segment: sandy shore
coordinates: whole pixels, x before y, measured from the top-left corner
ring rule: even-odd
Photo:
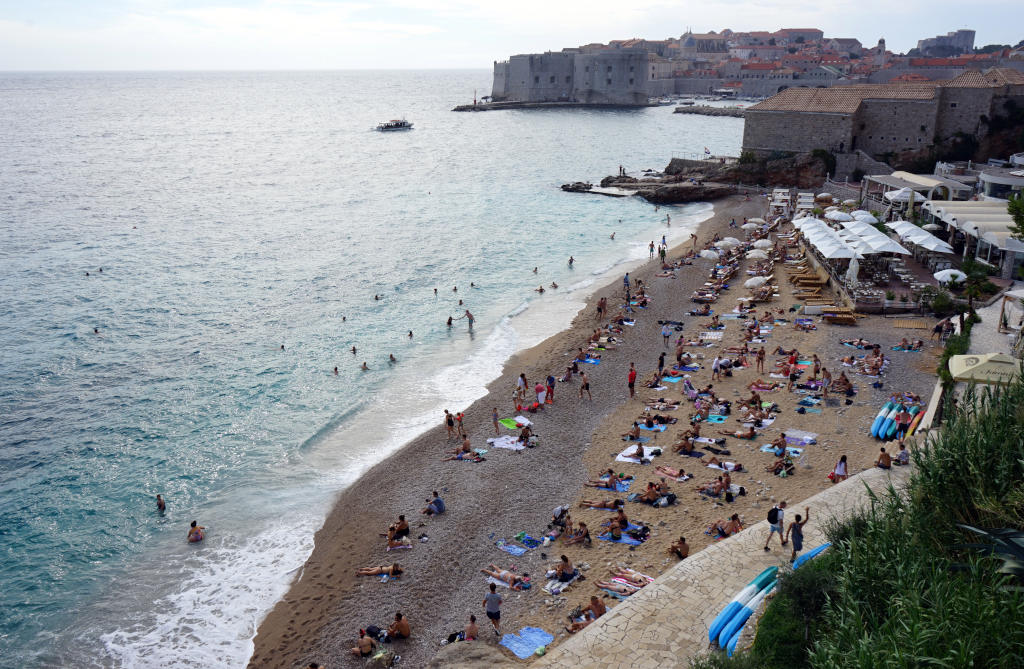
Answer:
[[[595,540],[593,547],[542,547],[515,558],[495,548],[495,541],[524,531],[536,537],[544,534],[554,506],[612,495],[581,485],[609,465],[637,477],[636,491],[655,478],[653,467],[613,462],[625,445],[619,436],[643,410],[643,399],[656,393],[638,385],[637,398],[629,401],[625,378],[630,362],[635,362],[641,379],[651,373],[663,348],[658,319],[683,320],[687,335],[695,336],[704,318],[684,316],[692,307],[690,292],[705,280],[710,263],[700,260],[673,279],[655,277],[655,262],[630,274],[646,283],[653,303],[624,334],[620,349],[606,352],[600,366],[583,365],[591,380],[593,400],[578,398],[579,380],[557,384],[554,404],[532,418],[542,445],[522,452],[491,448],[482,463],[440,461],[454,445],[440,425],[374,467],[339,496],[336,506],[317,535],[315,549],[285,598],[266,616],[257,633],[251,667],[297,667],[315,661],[326,667],[361,666],[348,652],[360,628],[373,623],[385,627],[399,609],[410,618],[414,637],[393,645],[407,667],[424,667],[448,633],[463,628],[471,612],[480,618],[483,642],[497,644],[480,606],[487,584],[479,569],[492,562],[537,577],[539,586],[525,592],[504,591],[502,632],[513,632],[530,623],[559,636],[566,612],[596,592],[593,582],[606,576],[610,564],[629,564],[654,577],[670,563],[665,549],[671,540],[684,533],[695,552],[712,540],[702,532],[709,521],[737,512],[749,521],[761,520],[771,498],[801,501],[829,484],[825,477],[840,453],[849,454],[852,472],[871,465],[879,446],[864,433],[889,390],[928,391],[935,364],[931,352],[895,354],[883,390],[873,390],[866,378],[852,377],[861,390],[851,406],[825,407],[822,414],[795,414],[797,395],[781,391],[764,394],[782,406],[783,413],[756,443],[766,443],[788,427],[819,433],[818,445],[809,448],[796,476],[782,480],[762,471],[771,460],[748,443],[729,438],[727,446],[750,473],[733,476],[750,494],[725,507],[696,495],[696,486],[716,474],[695,459],[667,453],[654,462],[698,473],[693,481],[672,484],[680,503],[662,510],[629,502],[626,513],[653,526],[653,538],[635,549]],[[513,415],[510,391],[520,371],[533,383],[551,373],[559,374],[595,326],[594,305],[602,294],[617,306],[622,284],[618,280],[596,293],[571,328],[512,358],[485,397],[466,410],[466,427],[475,448],[486,448],[485,439],[495,435],[490,418],[492,406],[504,417]],[[789,327],[777,327],[765,348],[797,346],[808,357],[814,352],[837,374],[838,358],[852,352],[837,341],[852,330],[820,325],[815,333],[800,333]],[[578,564],[588,564],[587,581],[575,585],[559,599],[540,591],[543,569],[562,552]],[[715,216],[702,224],[697,235],[705,242],[716,230],[724,235],[730,218],[761,215],[761,199],[745,202],[738,196],[715,202]],[[380,534],[402,512],[411,521],[413,538],[425,533],[429,541],[389,553]],[[884,318],[862,320],[856,335],[887,345],[902,336],[926,338],[926,330],[893,330]],[[375,578],[355,576],[356,567],[388,564],[398,560],[407,571],[403,579],[383,584]],[[721,396],[735,401],[757,374],[750,368],[715,386]],[[449,512],[432,520],[418,513],[432,490],[440,490]],[[572,513],[596,530],[609,514],[587,508]],[[676,411],[681,423],[658,436],[652,444],[667,446],[686,423],[686,408]],[[728,311],[745,291],[734,287],[714,308]],[[723,346],[739,341],[739,325],[733,320],[727,327]],[[710,383],[710,368],[693,373],[695,382]],[[794,301],[786,293],[772,306],[789,307]],[[678,385],[656,395],[679,398]],[[712,359],[717,348],[693,349]],[[790,290],[780,269],[776,274],[784,291]],[[686,243],[669,254],[676,257],[690,246]],[[737,429],[732,419],[724,428]]]

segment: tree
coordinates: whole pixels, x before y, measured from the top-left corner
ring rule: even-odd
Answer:
[[[1020,193],[1015,197],[1011,197],[1008,202],[1007,209],[1013,220],[1013,224],[1009,228],[1012,238],[1020,241],[1024,241],[1024,193]]]
[[[974,314],[974,298],[983,296],[982,286],[987,280],[987,271],[982,264],[973,259],[969,258],[962,263],[961,269],[967,276],[965,282],[964,294],[968,300],[968,314]],[[960,320],[961,332],[963,331],[963,314],[961,313],[959,318]]]

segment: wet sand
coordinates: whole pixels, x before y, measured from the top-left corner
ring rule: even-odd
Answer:
[[[695,480],[671,485],[680,502],[663,510],[627,502],[627,514],[652,524],[653,537],[637,549],[595,540],[592,547],[552,545],[515,558],[495,548],[494,542],[524,531],[535,537],[544,535],[554,507],[584,498],[609,499],[610,493],[582,487],[585,480],[610,466],[638,477],[633,489],[642,492],[655,467],[613,462],[626,444],[620,439],[649,396],[680,397],[679,385],[656,393],[639,383],[655,369],[659,352],[665,350],[658,319],[683,320],[686,334],[694,337],[705,317],[689,317],[691,290],[704,282],[712,263],[700,259],[671,278],[654,278],[660,264],[651,261],[630,275],[644,280],[652,307],[638,312],[636,327],[626,327],[620,349],[606,352],[600,365],[580,365],[590,378],[593,400],[579,398],[579,379],[557,384],[554,403],[531,417],[542,443],[536,448],[519,451],[490,448],[484,440],[494,435],[490,408],[497,407],[501,417],[515,416],[510,392],[522,371],[531,383],[562,371],[596,326],[595,301],[605,294],[614,314],[621,301],[621,278],[596,292],[569,329],[512,358],[484,397],[466,410],[466,427],[474,448],[489,448],[483,463],[440,461],[456,445],[440,424],[380,463],[343,492],[316,538],[316,547],[287,594],[260,624],[250,667],[303,667],[314,661],[328,667],[361,666],[363,661],[348,654],[360,628],[373,623],[384,628],[399,610],[409,617],[413,638],[391,644],[407,667],[424,667],[449,633],[463,628],[471,612],[477,615],[483,643],[498,643],[480,605],[488,585],[480,569],[491,563],[532,575],[537,585],[528,592],[503,591],[502,632],[513,632],[530,623],[562,638],[566,611],[598,592],[593,585],[614,564],[629,564],[654,577],[670,564],[665,547],[683,533],[695,552],[712,540],[702,532],[709,521],[736,512],[750,522],[761,520],[772,498],[799,501],[830,484],[825,477],[840,453],[849,454],[852,473],[871,464],[879,446],[864,433],[887,392],[905,387],[921,394],[929,389],[930,353],[892,353],[891,380],[901,385],[872,390],[867,379],[851,377],[861,390],[852,406],[826,407],[821,414],[799,415],[792,411],[799,396],[781,391],[762,394],[784,408],[780,417],[756,445],[770,441],[784,428],[798,428],[819,433],[818,447],[809,447],[795,477],[780,479],[762,471],[772,456],[756,453],[752,443],[729,439],[726,446],[750,473],[734,475],[734,482],[747,487],[748,495],[725,507],[696,495],[696,487],[718,473],[689,458],[667,452],[653,462],[697,472]],[[883,318],[871,318],[854,329],[822,325],[812,334],[777,325],[765,348],[798,346],[808,357],[815,352],[838,377],[838,357],[853,351],[838,344],[839,337],[877,335],[883,345],[902,336],[926,337],[928,332],[891,330]],[[715,203],[715,215],[699,227],[698,236],[703,243],[716,231],[727,236],[729,219],[762,215],[763,201],[735,196]],[[556,599],[541,591],[543,572],[562,552],[586,568],[587,578]],[[381,534],[403,512],[411,524],[414,548],[387,552]],[[398,561],[406,571],[401,580],[381,584],[378,578],[355,576],[356,568]],[[715,385],[721,397],[735,401],[757,375],[751,368]],[[448,513],[431,520],[419,513],[433,489],[440,491],[448,506]],[[586,521],[595,536],[608,512],[573,509],[573,518]],[[686,425],[687,409],[679,409],[679,423],[658,436],[653,445],[667,446]],[[708,384],[716,348],[692,349],[707,356],[708,367],[693,374],[695,384]],[[736,285],[714,307],[730,310],[744,291],[740,274]],[[637,398],[629,401],[626,377],[630,361],[638,368]],[[723,346],[739,341],[739,322],[729,320]],[[771,306],[788,308],[794,301],[785,294]],[[691,245],[687,242],[671,250],[670,257],[680,257]],[[785,292],[790,288],[780,267],[776,281]],[[765,371],[777,359],[768,355]],[[724,428],[739,428],[732,419]]]

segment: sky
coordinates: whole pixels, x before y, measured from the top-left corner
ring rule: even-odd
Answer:
[[[890,51],[904,52],[915,46],[917,40],[965,27],[977,30],[976,45],[1019,42],[1024,36],[1024,4],[1019,0],[978,0],[967,5],[949,0],[861,0],[840,5],[792,0],[640,0],[331,0],[0,0],[0,70],[230,70],[487,68],[512,54],[536,52],[614,39],[678,37],[689,28],[695,32],[817,27],[831,37],[855,37],[870,46],[883,36]]]

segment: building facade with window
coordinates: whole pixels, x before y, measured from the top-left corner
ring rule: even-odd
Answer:
[[[649,80],[657,83],[659,79],[650,79],[650,60],[661,60],[644,49],[621,48],[598,50],[568,50],[538,54],[523,54],[510,57],[508,61],[495,62],[492,98],[497,101],[540,102],[568,102],[610,105],[646,105],[651,94],[660,94],[660,87],[648,84]]]

